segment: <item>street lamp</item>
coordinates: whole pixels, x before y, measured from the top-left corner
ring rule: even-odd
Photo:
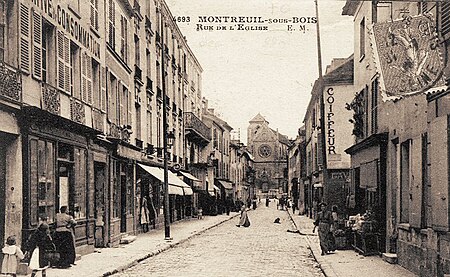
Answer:
[[[170,148],[174,145],[175,139],[176,138],[175,135],[174,131],[170,131],[169,133],[168,131],[167,138],[167,147]]]

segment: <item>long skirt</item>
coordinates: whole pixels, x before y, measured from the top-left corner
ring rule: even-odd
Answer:
[[[322,222],[320,223],[319,224],[318,233],[319,235],[320,245],[322,252],[326,254],[329,250],[330,252],[330,237],[329,239],[330,231],[330,225],[331,224]]]
[[[59,266],[65,267],[75,263],[75,258],[76,256],[75,251],[75,247],[74,238],[71,232],[69,231],[65,231],[61,232],[55,232],[54,238],[54,242],[57,250],[60,254]]]

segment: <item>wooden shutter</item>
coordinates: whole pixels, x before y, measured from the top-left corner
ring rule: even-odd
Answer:
[[[64,62],[65,66],[64,71],[64,85],[65,89],[69,94],[71,91],[71,73],[70,54],[70,39],[66,36],[64,36]]]
[[[84,52],[81,57],[81,84],[82,100],[87,103],[92,104],[92,64],[91,57],[85,52]]]
[[[92,27],[96,30],[98,30],[99,25],[98,24],[98,0],[90,0],[90,23]]]
[[[100,104],[100,109],[103,111],[107,110],[106,109],[106,88],[107,78],[106,69],[105,67],[101,67],[101,81],[100,79],[101,85]]]
[[[448,118],[445,116],[434,119],[430,124],[429,134],[430,144],[430,174],[432,199],[433,215],[432,225],[433,229],[440,231],[448,231],[449,219],[448,209],[449,207],[449,178],[448,174],[449,168],[449,150],[448,145],[449,141],[448,128]]]
[[[410,194],[409,213],[410,211],[409,222],[411,227],[419,228],[421,227],[422,205],[422,195],[423,191],[422,178],[422,143],[421,136],[412,139],[411,152],[411,173],[410,190]]]
[[[41,80],[42,76],[42,16],[33,10],[32,13],[32,37],[33,35],[32,42],[32,76],[36,79]]]
[[[30,11],[29,7],[22,3],[20,3],[19,13],[20,15],[20,41],[19,45],[20,51],[19,50],[20,62],[20,68],[23,72],[30,73],[30,43],[29,45],[30,37]]]
[[[440,25],[441,35],[445,38],[443,39],[448,39],[450,36],[450,3],[443,2],[439,4],[441,5],[441,11],[440,15],[441,15]]]
[[[87,89],[87,102],[90,104],[92,104],[93,100],[93,83],[92,85],[93,73],[92,60],[90,56],[87,53],[86,56],[86,71]]]
[[[63,34],[65,33],[57,29],[57,87],[63,91],[70,93],[70,41],[68,37]]]
[[[108,41],[113,50],[114,48],[115,50],[115,3],[113,0],[109,0],[108,19]]]

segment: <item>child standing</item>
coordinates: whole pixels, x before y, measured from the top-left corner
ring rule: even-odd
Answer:
[[[1,270],[2,275],[3,274],[10,275],[15,277],[16,276],[18,261],[24,258],[24,255],[20,248],[21,247],[16,246],[16,240],[15,236],[9,236],[7,239],[5,247],[4,246],[2,250],[3,258]]]

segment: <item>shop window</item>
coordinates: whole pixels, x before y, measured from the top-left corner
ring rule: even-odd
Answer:
[[[44,216],[48,218],[48,223],[53,223],[55,216],[55,176],[54,172],[55,164],[55,144],[52,142],[35,138],[32,138],[29,142],[29,148],[30,178],[29,182],[30,188],[30,222],[33,226],[38,224],[39,218]]]
[[[87,159],[86,150],[62,143],[58,144],[58,185],[57,189],[58,203],[58,207],[64,206],[68,206],[75,219],[82,219],[86,218],[87,211],[86,198],[87,189],[86,185],[87,179]]]
[[[401,144],[401,151],[400,156],[401,154],[400,167],[400,223],[409,223],[409,201],[410,197],[411,165],[410,157],[411,155],[410,151],[411,145],[411,140],[407,140]]]

